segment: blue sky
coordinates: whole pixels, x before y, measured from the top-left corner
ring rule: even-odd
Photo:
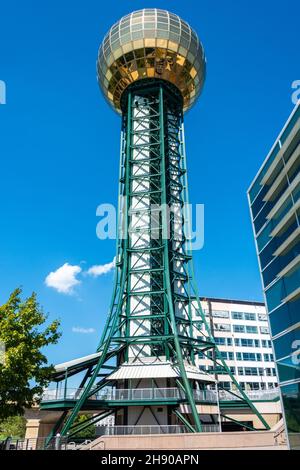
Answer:
[[[169,9],[183,17],[198,33],[205,47],[208,62],[207,79],[203,94],[185,121],[191,203],[205,203],[205,249],[195,253],[195,262],[200,295],[261,301],[262,294],[246,196],[246,190],[292,109],[292,81],[300,79],[299,23],[300,3],[295,0],[276,2],[270,0],[160,1],[155,2],[119,0],[111,2],[69,0],[46,2],[35,0],[19,2],[12,0],[1,5],[0,54],[0,79],[7,83],[7,104],[0,106],[1,205],[0,232],[0,303],[4,302],[15,287],[22,284],[26,296],[35,290],[49,318],[61,317],[63,334],[59,345],[48,349],[49,360],[57,362],[94,352],[106,315],[112,290],[113,270],[98,277],[79,274],[80,284],[74,287],[73,295],[58,292],[45,284],[46,275],[67,263],[87,271],[91,266],[111,263],[115,253],[115,241],[100,241],[96,236],[96,207],[103,202],[116,204],[119,150],[120,118],[110,110],[99,92],[95,74],[95,64],[98,46],[109,27],[123,15],[135,9],[154,7]],[[72,332],[73,327],[97,330],[86,334]]]

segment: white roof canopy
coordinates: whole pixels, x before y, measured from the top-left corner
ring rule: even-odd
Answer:
[[[100,356],[101,354],[100,352],[89,355],[66,362],[59,364],[55,366],[55,371],[58,372],[63,372],[75,366],[80,365],[87,362],[92,361]]]
[[[108,380],[137,379],[148,378],[179,378],[181,375],[179,367],[174,365],[168,361],[164,362],[157,361],[150,363],[144,362],[125,363],[120,366],[118,370],[114,372],[107,377]],[[201,371],[196,367],[185,363],[185,367],[187,378],[205,382],[215,382],[214,377]]]

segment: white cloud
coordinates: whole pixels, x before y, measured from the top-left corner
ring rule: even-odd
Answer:
[[[64,265],[59,268],[55,271],[49,273],[45,280],[45,284],[49,287],[52,287],[60,293],[69,294],[73,294],[73,288],[82,282],[75,277],[83,270],[80,266],[74,265],[70,265],[69,263],[65,263]]]
[[[86,274],[96,277],[100,276],[109,272],[115,267],[115,262],[116,258],[114,258],[112,262],[102,265],[95,265],[88,269],[88,270],[86,273]]]
[[[75,333],[86,334],[91,334],[96,332],[97,331],[93,328],[74,327],[72,327],[72,331]]]

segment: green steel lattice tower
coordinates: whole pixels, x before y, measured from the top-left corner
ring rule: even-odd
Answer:
[[[181,426],[188,432],[202,431],[205,398],[214,378],[198,370],[195,365],[195,355],[211,353],[215,361],[215,373],[228,373],[245,403],[257,414],[256,409],[238,385],[218,350],[201,307],[195,286],[190,245],[184,225],[187,215],[183,210],[188,201],[183,119],[183,113],[189,109],[200,94],[204,83],[206,63],[203,47],[198,37],[188,24],[175,15],[159,9],[146,9],[125,16],[111,28],[100,47],[97,64],[98,80],[106,99],[122,117],[119,187],[119,209],[115,283],[110,310],[98,349],[92,360],[83,361],[71,374],[84,371],[76,401],[63,414],[52,433],[73,434],[85,426],[73,424],[80,410],[88,409],[88,403],[98,403],[99,413],[85,425],[114,413],[116,426],[154,425]],[[219,412],[218,403],[213,402],[214,419],[217,424]],[[64,376],[57,373],[55,380],[63,380]],[[105,390],[110,398],[105,398],[101,391]],[[260,415],[263,426],[269,427]]]

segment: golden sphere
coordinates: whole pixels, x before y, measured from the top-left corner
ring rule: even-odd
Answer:
[[[183,111],[188,110],[193,104],[200,94],[204,85],[206,68],[206,61],[203,47],[197,35],[186,22],[176,15],[165,10],[155,9],[143,9],[125,16],[119,21],[113,25],[105,37],[99,49],[97,64],[97,73],[99,85],[105,97],[117,112],[121,114],[121,98],[123,91],[132,83],[147,78],[158,78],[170,82],[180,90],[183,98]]]

